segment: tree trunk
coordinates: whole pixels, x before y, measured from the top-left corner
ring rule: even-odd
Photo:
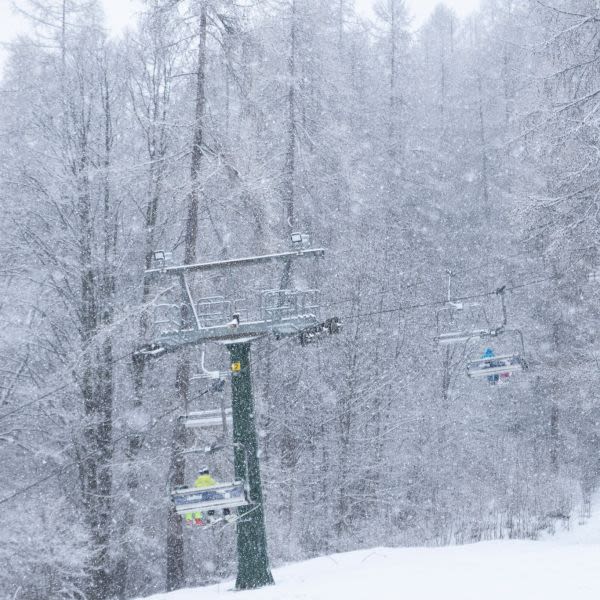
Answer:
[[[152,81],[151,89],[153,94],[148,102],[152,107],[152,121],[146,133],[146,141],[148,148],[149,169],[148,176],[148,192],[144,218],[144,269],[151,268],[155,244],[158,213],[165,173],[165,158],[167,149],[166,132],[167,109],[169,100],[170,78],[162,48],[154,41],[152,60],[154,69],[158,74],[157,81]],[[120,529],[120,555],[115,567],[115,595],[121,600],[127,598],[127,588],[130,560],[134,553],[130,546],[129,535],[130,529],[135,523],[135,516],[138,512],[135,495],[139,485],[138,469],[136,459],[143,446],[143,436],[137,424],[144,419],[134,419],[134,424],[129,424],[130,431],[127,440],[126,452],[127,470],[127,496],[125,507],[126,518]],[[133,392],[132,411],[134,415],[143,413],[144,395],[145,360],[135,353],[132,358],[132,371]],[[151,323],[148,313],[144,310],[139,317],[137,345],[142,345],[147,337]],[[150,297],[151,289],[149,280],[144,278],[142,286],[142,305],[144,308]]]
[[[550,462],[552,473],[558,473],[559,469],[559,409],[557,405],[553,403],[551,407],[550,418]]]
[[[287,102],[288,106],[287,137],[287,146],[285,158],[284,175],[283,200],[285,208],[285,227],[288,237],[297,227],[297,222],[295,202],[295,183],[297,132],[296,127],[296,55],[297,33],[297,9],[296,0],[292,0],[291,9],[290,43],[288,61],[288,87]],[[282,290],[288,288],[292,280],[292,261],[289,261],[285,264],[280,286]]]
[[[83,347],[82,390],[86,426],[84,436],[84,499],[92,541],[92,557],[88,566],[90,581],[88,595],[91,600],[102,600],[111,593],[111,574],[109,550],[112,525],[112,472],[111,468],[112,454],[112,345],[108,337],[102,344],[100,350],[93,351],[94,337],[98,332],[99,321],[105,325],[110,313],[100,313],[105,308],[99,305],[98,299],[106,290],[102,289],[106,284],[101,274],[100,281],[93,266],[93,225],[91,213],[90,183],[87,174],[88,163],[85,125],[81,125],[84,129],[79,168],[80,172],[78,211],[80,230],[81,308],[81,331]]]
[[[190,264],[196,261],[197,251],[199,201],[200,197],[198,182],[200,175],[203,155],[204,121],[206,105],[205,87],[206,67],[207,4],[204,0],[201,5],[199,29],[198,62],[196,86],[195,119],[191,160],[190,185],[191,185],[188,201],[185,234],[185,248],[184,263]],[[167,590],[172,591],[185,586],[183,530],[181,520],[172,507],[169,512],[167,527]],[[169,480],[172,485],[182,485],[185,480],[185,463],[182,452],[186,443],[185,427],[178,421],[173,434],[172,450]],[[182,402],[186,411],[190,380],[190,364],[188,352],[184,352],[181,356],[177,369],[176,386],[178,399]]]

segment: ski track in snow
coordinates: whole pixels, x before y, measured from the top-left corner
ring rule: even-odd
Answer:
[[[557,536],[546,536],[540,541],[497,541],[436,548],[378,548],[328,556],[285,566],[274,570],[275,586],[238,593],[249,600],[557,600],[600,600],[600,511],[597,497],[591,520],[579,525],[576,515],[572,520],[576,523],[568,531],[557,528]],[[233,581],[216,585],[151,596],[151,600],[215,600],[231,596]]]

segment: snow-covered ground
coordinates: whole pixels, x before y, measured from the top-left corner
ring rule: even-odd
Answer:
[[[240,597],[249,600],[532,600],[600,600],[600,511],[597,507],[595,513],[585,525],[579,525],[576,520],[570,531],[559,531],[556,536],[539,541],[498,541],[439,548],[379,548],[323,557],[274,569],[275,586],[241,593]],[[152,600],[212,600],[230,597],[233,583],[227,582],[219,585],[152,596]]]

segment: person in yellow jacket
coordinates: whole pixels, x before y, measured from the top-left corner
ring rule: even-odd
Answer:
[[[208,467],[203,467],[198,471],[196,479],[194,483],[194,488],[207,488],[216,485],[216,481],[211,477]],[[198,511],[190,512],[185,514],[186,525],[190,526],[194,524],[198,525],[202,525],[206,524],[206,520],[202,512]],[[208,511],[208,516],[214,511]]]

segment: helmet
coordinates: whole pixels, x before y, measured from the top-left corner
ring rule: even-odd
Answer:
[[[207,466],[203,466],[197,471],[197,475],[208,475],[210,472],[209,468]]]

